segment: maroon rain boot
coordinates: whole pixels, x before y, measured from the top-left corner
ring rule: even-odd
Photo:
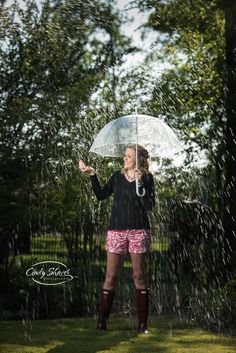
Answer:
[[[136,289],[137,310],[138,312],[138,332],[143,333],[148,333],[147,327],[147,323],[149,304],[149,289]]]
[[[97,326],[97,330],[104,331],[108,330],[107,329],[107,323],[111,310],[114,298],[115,292],[116,291],[110,290],[102,289],[100,302],[99,309],[99,314]]]

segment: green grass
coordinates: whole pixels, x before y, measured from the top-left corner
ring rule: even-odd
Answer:
[[[98,332],[94,329],[96,322],[93,318],[51,320],[45,321],[41,320],[32,322],[32,327],[24,325],[21,321],[10,321],[0,322],[0,353],[89,353],[106,353],[110,352],[123,353],[209,353],[231,353],[236,352],[236,339],[229,336],[214,334],[195,328],[188,327],[181,324],[176,324],[171,326],[168,322],[160,322],[152,320],[150,327],[151,331],[148,335],[136,333],[133,320],[125,318],[116,318],[112,315],[108,332]]]

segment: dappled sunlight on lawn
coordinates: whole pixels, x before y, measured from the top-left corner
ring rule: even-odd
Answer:
[[[4,322],[0,322],[1,332],[0,353],[96,353],[114,352],[119,353],[150,353],[154,352],[167,353],[231,353],[236,352],[236,339],[231,337],[217,334],[213,334],[199,329],[189,328],[182,324],[171,329],[168,323],[158,323],[156,319],[152,321],[149,334],[137,334],[135,328],[131,328],[130,320],[126,318],[124,319],[111,317],[109,331],[105,332],[95,331],[95,319],[88,318],[78,319],[45,320],[32,321],[32,327],[24,331],[21,321]]]

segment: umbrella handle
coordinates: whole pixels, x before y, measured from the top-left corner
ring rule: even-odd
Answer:
[[[138,170],[138,130],[137,115],[136,116],[136,139],[137,137],[136,146],[136,167]],[[143,197],[144,196],[146,192],[145,188],[143,188],[142,195],[139,191],[139,188],[138,181],[136,178],[135,182],[136,180],[136,193],[139,197]],[[136,106],[135,114],[137,114],[137,108]]]
[[[142,195],[139,191],[139,186],[137,178],[135,181],[136,181],[136,193],[139,197],[143,197],[146,193],[145,187],[144,189],[143,187]]]

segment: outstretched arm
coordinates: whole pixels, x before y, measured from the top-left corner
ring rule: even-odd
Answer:
[[[101,186],[96,174],[93,175],[91,175],[91,181],[93,190],[98,200],[103,200],[110,196],[113,192],[113,183],[112,176],[108,181],[103,187]]]
[[[81,171],[82,172],[90,175],[91,179],[92,187],[95,194],[98,200],[103,200],[111,195],[113,191],[113,186],[112,177],[110,178],[106,184],[102,187],[101,186],[99,181],[96,175],[96,171],[91,166],[87,166],[82,159],[79,162],[79,168]]]

